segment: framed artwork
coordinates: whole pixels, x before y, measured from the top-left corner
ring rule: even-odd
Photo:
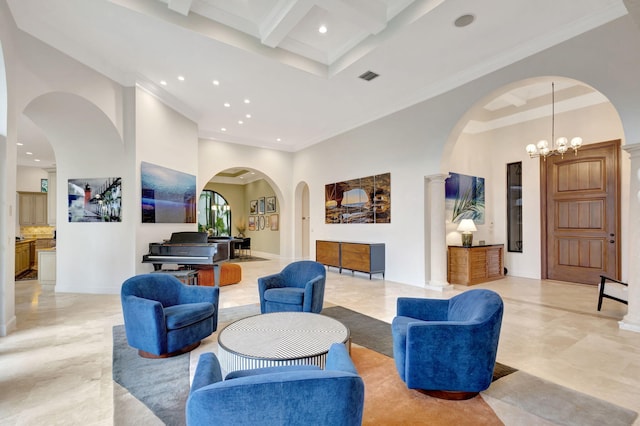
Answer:
[[[359,223],[391,223],[391,182],[390,173],[377,175],[354,179],[325,185],[325,223],[330,224]]]
[[[94,178],[68,179],[68,222],[122,222],[122,210],[121,206],[122,200],[121,178],[117,177],[109,178]]]
[[[458,223],[463,219],[472,219],[476,225],[485,223],[485,179],[481,177],[470,176],[451,172],[445,182],[445,204],[446,220],[454,223]]]
[[[249,216],[248,221],[248,227],[249,231],[255,231],[256,229],[256,216]]]
[[[41,192],[46,193],[48,192],[48,179],[41,179]]]
[[[273,231],[278,231],[279,229],[279,215],[277,214],[273,214],[269,216],[270,229]]]
[[[259,230],[264,230],[265,226],[265,224],[266,220],[264,215],[258,217],[259,225]]]
[[[196,192],[196,176],[145,162],[141,162],[141,209],[142,223],[196,223],[198,194]]]
[[[276,211],[276,197],[274,196],[269,196],[271,197],[266,197],[266,213],[275,213]]]
[[[253,215],[257,214],[258,212],[258,200],[251,200],[250,202],[250,206],[249,213]]]
[[[258,214],[264,214],[265,212],[265,197],[260,197],[258,200]]]

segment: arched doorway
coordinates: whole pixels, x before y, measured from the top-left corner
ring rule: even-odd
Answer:
[[[227,201],[222,195],[215,191],[209,190],[203,190],[200,194],[198,205],[198,231],[202,232],[206,232],[211,236],[231,236],[232,229],[231,225],[232,221],[231,207]]]
[[[231,167],[223,170],[212,176],[204,186],[202,194],[208,193],[215,195],[211,199],[209,209],[211,213],[209,222],[214,219],[218,222],[219,227],[211,226],[213,234],[227,236],[242,236],[246,239],[250,239],[251,251],[280,255],[280,217],[283,209],[282,200],[277,189],[268,176],[258,170],[246,167]],[[207,221],[199,219],[199,227]],[[203,202],[203,195],[201,195],[200,201]]]
[[[550,138],[552,130],[551,82],[555,82],[556,92],[555,115],[555,136],[583,136],[584,146],[613,139],[624,139],[624,133],[619,115],[608,99],[594,88],[576,80],[548,76],[519,81],[506,85],[486,96],[470,108],[458,123],[455,131],[450,136],[443,159],[443,171],[485,178],[486,219],[474,234],[474,241],[485,241],[491,243],[506,243],[509,224],[507,205],[507,164],[520,163],[522,176],[521,189],[522,196],[517,202],[522,208],[522,242],[520,251],[509,251],[505,245],[505,263],[510,275],[537,279],[544,278],[544,233],[548,231],[543,226],[545,212],[541,198],[541,164],[544,160],[536,158],[530,159],[525,150],[527,144]],[[447,244],[460,244],[460,236],[451,220],[447,220]],[[630,166],[622,160],[623,183]],[[627,207],[623,199],[622,211],[626,211]]]

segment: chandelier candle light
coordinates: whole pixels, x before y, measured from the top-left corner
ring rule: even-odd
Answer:
[[[555,146],[550,148],[548,140],[540,140],[537,144],[530,144],[526,146],[526,152],[529,154],[530,158],[542,157],[545,161],[547,156],[557,155],[561,155],[562,158],[569,148],[573,149],[575,156],[582,143],[582,137],[573,137],[570,142],[566,137],[559,137],[556,141],[555,138],[555,95],[554,84],[552,81],[552,123],[551,142],[553,145],[555,139]]]
[[[478,231],[472,219],[462,219],[457,229],[459,231],[462,233],[462,243],[463,247],[471,247],[472,245],[473,236],[472,232]]]

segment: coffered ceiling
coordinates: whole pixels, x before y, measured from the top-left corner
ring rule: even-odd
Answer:
[[[622,0],[485,0],[481,2],[463,0],[40,0],[7,0],[18,28],[123,85],[138,85],[198,124],[200,137],[293,152],[444,92],[628,13]],[[549,89],[541,87],[503,95],[491,107],[516,115],[515,107]],[[19,164],[34,164],[22,154],[28,149],[36,155],[37,140],[47,139],[24,118],[17,138],[26,144],[19,151]],[[508,118],[480,118],[469,127],[479,131],[508,122],[525,119],[525,114]],[[370,71],[380,75],[369,81],[358,77]],[[56,160],[44,152],[41,167]],[[467,26],[456,26],[457,19],[471,21]],[[328,30],[323,34],[318,31],[322,25]],[[589,96],[583,91],[575,91],[580,96]],[[500,108],[504,102],[514,108]]]

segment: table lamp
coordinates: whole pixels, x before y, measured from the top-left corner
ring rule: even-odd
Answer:
[[[459,231],[462,233],[462,243],[463,247],[471,247],[472,245],[473,236],[472,232],[477,231],[477,229],[472,219],[462,219],[457,229]]]

